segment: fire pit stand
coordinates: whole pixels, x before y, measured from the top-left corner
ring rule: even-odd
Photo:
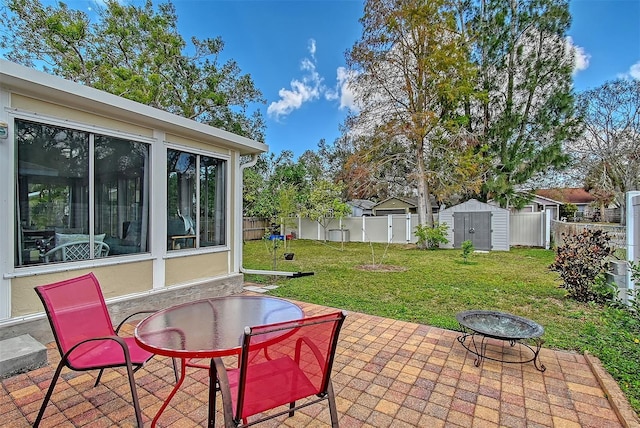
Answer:
[[[494,311],[473,310],[457,313],[456,318],[460,325],[462,334],[457,339],[465,349],[477,356],[474,363],[476,367],[480,366],[483,359],[487,359],[507,363],[525,363],[532,362],[539,371],[543,372],[547,369],[539,360],[539,355],[543,341],[540,337],[544,332],[544,327],[531,320],[507,313]],[[487,338],[507,341],[512,347],[518,344],[529,349],[533,357],[517,360],[492,358],[487,355]],[[476,341],[476,336],[480,337],[480,345]],[[526,342],[532,342],[533,346]]]

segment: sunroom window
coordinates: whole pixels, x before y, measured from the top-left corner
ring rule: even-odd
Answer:
[[[226,245],[226,175],[227,161],[216,157],[182,151],[168,148],[167,163],[167,249],[171,251],[189,248],[196,248]]]
[[[148,196],[149,146],[144,143],[46,124],[15,119],[15,135],[17,148],[16,227],[16,266],[68,262],[144,252],[148,252]]]

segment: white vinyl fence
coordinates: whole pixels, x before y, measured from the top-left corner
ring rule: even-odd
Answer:
[[[545,217],[543,212],[535,212],[533,213],[515,213],[510,214],[510,246],[522,246],[545,247]]]
[[[325,230],[319,222],[305,218],[299,218],[298,223],[297,238],[302,239],[354,242],[368,242],[402,244],[416,243],[415,229],[418,223],[418,215],[397,215],[362,217],[349,217],[341,219],[329,219]],[[536,213],[525,213],[511,214],[510,221],[510,245],[545,247],[545,217],[543,212]],[[437,221],[437,214],[434,219]]]

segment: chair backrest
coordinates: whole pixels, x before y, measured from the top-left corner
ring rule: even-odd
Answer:
[[[57,344],[61,355],[67,353],[73,346],[86,339],[98,337],[116,335],[97,279],[92,272],[82,276],[46,285],[35,287],[36,292],[42,301]],[[74,358],[70,358],[71,363]]]
[[[240,360],[239,386],[235,414],[244,418],[243,408],[248,386],[247,379],[265,375],[263,365],[283,360],[295,362],[299,370],[306,378],[304,387],[296,387],[294,381],[290,390],[284,394],[279,390],[278,398],[274,397],[273,388],[279,388],[278,373],[267,372],[266,376],[274,375],[274,382],[257,382],[264,391],[252,391],[251,396],[261,395],[268,398],[270,408],[289,403],[310,395],[326,394],[329,382],[340,330],[347,313],[340,312],[266,325],[245,328],[243,348]],[[273,367],[284,367],[279,364],[273,364]],[[312,385],[311,391],[308,385]]]
[[[55,256],[58,261],[86,260],[90,258],[90,241],[77,241],[75,242],[70,242],[62,244],[50,250],[45,256],[45,261],[49,261],[50,258]],[[94,258],[100,258],[108,255],[110,248],[105,242],[95,241],[94,244]]]

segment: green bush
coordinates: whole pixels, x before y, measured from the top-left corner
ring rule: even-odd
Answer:
[[[425,248],[434,249],[439,248],[439,244],[445,244],[449,242],[446,236],[448,229],[448,224],[438,224],[436,223],[432,228],[427,225],[417,225],[416,228],[415,235],[418,239],[417,244],[419,248]]]
[[[606,299],[606,293],[602,293],[601,289],[596,286],[596,278],[605,271],[607,259],[613,254],[613,248],[609,245],[610,237],[607,233],[601,230],[590,230],[586,229],[581,233],[574,235],[562,234],[564,244],[557,247],[555,260],[550,269],[559,273],[563,283],[563,287],[567,289],[569,296],[580,302],[593,302],[604,303]]]

